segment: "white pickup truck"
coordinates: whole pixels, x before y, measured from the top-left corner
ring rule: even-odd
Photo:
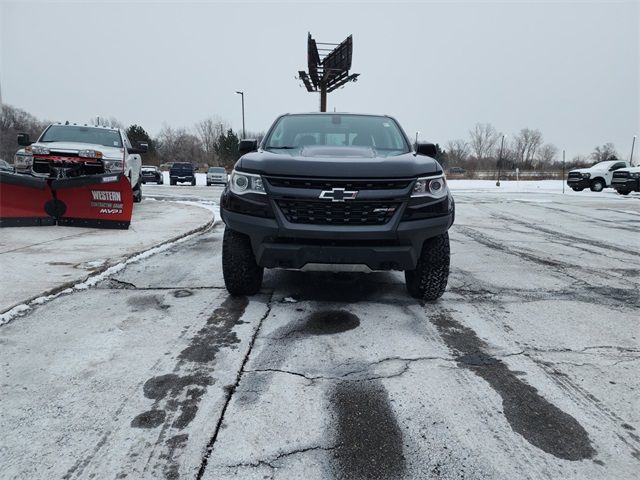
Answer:
[[[53,124],[46,128],[37,141],[32,143],[26,134],[20,134],[18,140],[20,145],[25,146],[25,153],[30,156],[31,172],[34,176],[50,178],[65,178],[108,173],[124,173],[131,185],[134,202],[142,201],[141,172],[142,160],[140,154],[147,151],[146,143],[134,148],[124,130],[117,128],[71,124],[65,124]]]
[[[614,171],[630,167],[629,163],[625,161],[615,160],[610,160],[597,163],[589,168],[575,169],[570,171],[568,175],[567,182],[568,186],[575,191],[581,191],[586,188],[590,188],[591,191],[598,192],[602,191],[604,188],[611,187],[611,183]]]
[[[634,167],[620,169],[614,172],[611,185],[620,195],[627,195],[633,191],[640,192],[640,166],[636,166]]]

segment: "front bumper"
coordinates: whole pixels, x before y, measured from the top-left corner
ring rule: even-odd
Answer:
[[[629,191],[627,192],[636,191],[640,191],[640,179],[634,178],[628,178],[620,180],[615,178],[612,180],[611,187],[618,191]]]
[[[399,212],[394,219],[383,225],[355,226],[302,224],[289,222],[278,208],[273,209],[273,218],[250,215],[224,208],[225,202],[224,194],[221,209],[221,217],[228,228],[250,236],[253,251],[258,265],[268,268],[280,268],[299,269],[309,264],[354,264],[365,265],[372,270],[409,270],[415,268],[425,240],[444,233],[450,228],[454,219],[453,201],[450,213],[436,217],[406,221],[400,221],[403,212]]]
[[[572,188],[583,188],[581,189],[589,188],[591,180],[588,178],[569,178],[567,181],[567,185]]]

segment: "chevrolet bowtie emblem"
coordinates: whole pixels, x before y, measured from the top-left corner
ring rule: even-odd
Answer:
[[[343,202],[346,200],[354,200],[359,192],[357,191],[348,191],[343,188],[333,188],[332,190],[328,190],[322,191],[319,197],[321,199],[327,199],[333,202]]]

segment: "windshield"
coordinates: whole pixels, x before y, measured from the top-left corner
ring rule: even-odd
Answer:
[[[210,173],[225,173],[225,169],[222,167],[210,167],[208,171]]]
[[[74,126],[52,125],[47,129],[39,140],[39,142],[47,143],[52,142],[68,142],[94,144],[111,147],[122,148],[122,142],[120,134],[117,130],[111,130],[103,128],[98,128],[82,126]]]
[[[332,114],[322,115],[317,113],[307,115],[289,115],[281,117],[265,142],[266,149],[281,149],[300,148],[314,145],[348,147],[368,147],[381,151],[403,153],[411,151],[397,123],[392,118],[377,116]]]

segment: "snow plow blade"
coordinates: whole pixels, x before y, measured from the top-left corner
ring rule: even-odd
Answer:
[[[0,171],[0,227],[41,226],[55,225],[56,221],[55,215],[56,203],[47,179],[35,177],[28,175]]]
[[[97,228],[128,229],[131,220],[133,207],[133,198],[131,186],[126,176],[122,174],[103,174],[51,180],[51,187],[59,209],[56,216],[58,225]]]
[[[99,228],[128,229],[131,220],[133,207],[133,197],[130,182],[124,174],[103,174],[57,179],[44,178],[8,172],[0,172],[0,227],[39,226],[57,225]]]

